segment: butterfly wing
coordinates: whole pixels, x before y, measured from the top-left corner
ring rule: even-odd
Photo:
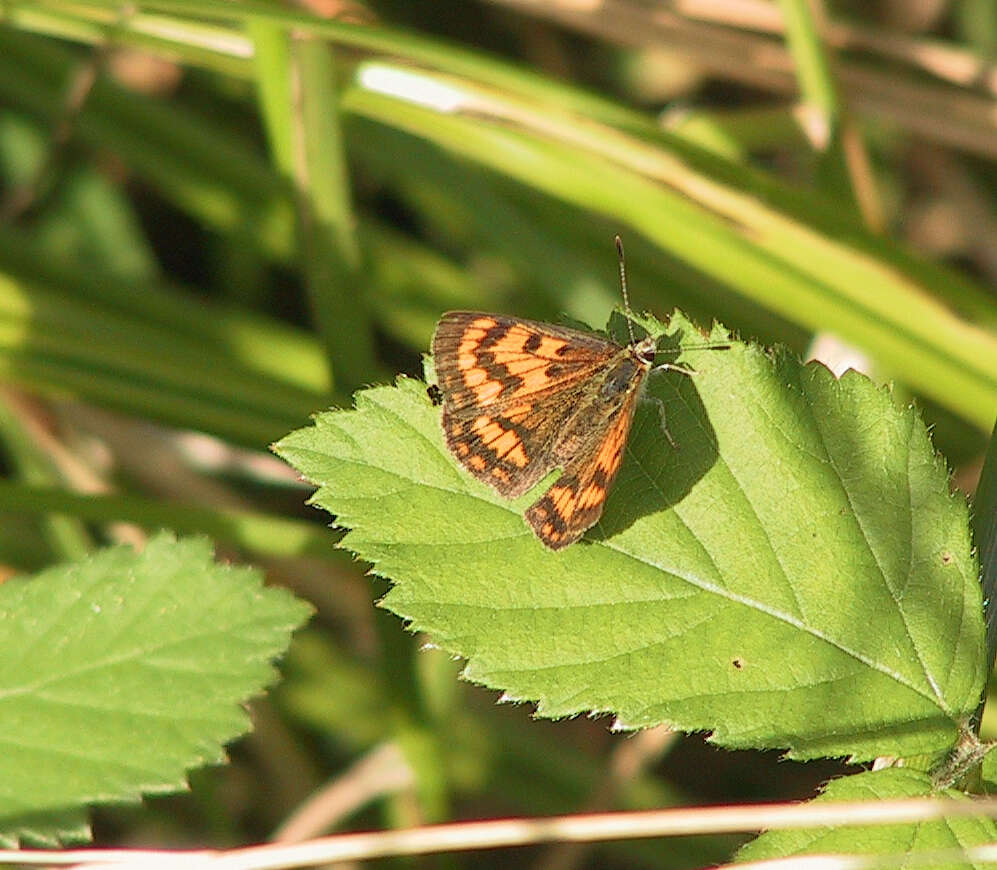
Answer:
[[[471,415],[450,410],[444,401],[442,423],[448,447],[473,475],[496,488],[506,498],[515,498],[528,490],[558,464],[555,452],[559,435],[577,412],[585,396],[587,386],[583,383],[575,387],[565,387],[552,404],[550,399],[538,402],[525,401],[501,410],[476,408]]]
[[[525,517],[541,541],[551,549],[561,549],[578,540],[600,517],[611,485],[620,467],[632,422],[638,394],[636,387],[628,392],[622,405],[608,423],[608,428],[594,427],[590,430],[590,436],[577,453],[565,466],[562,474],[544,495],[526,511]]]
[[[620,347],[590,333],[513,318],[470,312],[449,312],[440,320],[432,344],[438,383],[443,397],[443,426],[449,448],[472,474],[496,488],[504,497],[516,497],[532,487],[557,464],[553,451],[560,436],[584,403],[592,377],[622,351]]]
[[[446,313],[437,325],[432,344],[438,384],[452,411],[483,408],[495,409],[517,403],[523,399],[538,400],[588,378],[623,350],[619,346],[596,335],[578,330],[499,315],[460,311]]]

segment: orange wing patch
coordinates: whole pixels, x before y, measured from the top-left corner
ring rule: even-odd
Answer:
[[[531,456],[520,430],[515,423],[503,417],[492,417],[481,413],[471,421],[463,421],[444,407],[443,425],[448,447],[472,474],[496,488],[503,496],[514,497],[532,486],[544,473],[527,472]]]
[[[519,325],[511,327],[488,349],[494,364],[503,367],[506,374],[520,381],[515,387],[514,395],[534,393],[549,386],[553,378],[549,372],[569,343],[565,340],[542,335],[537,340],[537,333]]]
[[[472,429],[477,433],[482,445],[490,449],[494,454],[495,459],[506,459],[521,468],[527,466],[528,460],[522,439],[513,428],[504,429],[500,423],[485,416],[479,416],[472,425]]]

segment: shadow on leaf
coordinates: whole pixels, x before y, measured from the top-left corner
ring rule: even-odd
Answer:
[[[652,373],[648,378],[644,399],[639,403],[625,453],[624,461],[610,495],[601,520],[587,535],[591,540],[604,540],[626,529],[641,517],[668,509],[682,500],[718,460],[717,438],[695,385],[696,375],[666,370]],[[669,338],[661,342],[661,350],[677,348],[677,338]]]

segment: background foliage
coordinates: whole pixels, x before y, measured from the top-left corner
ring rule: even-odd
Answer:
[[[618,297],[612,235],[626,239],[635,306],[664,314],[677,305],[706,326],[714,318],[759,343],[853,359],[920,405],[961,490],[973,493],[997,403],[994,182],[995,13],[989,0],[829,3],[822,26],[804,2],[558,3],[509,0],[425,3],[111,2],[8,2],[0,6],[0,435],[5,470],[0,555],[8,573],[32,571],[162,527],[212,536],[222,557],[253,563],[315,604],[319,614],[290,651],[281,688],[254,706],[255,733],[232,749],[232,764],[195,775],[192,794],[96,815],[100,842],[229,843],[266,839],[318,785],[341,777],[348,796],[334,820],[344,827],[375,827],[490,815],[809,797],[840,765],[778,763],[775,753],[720,752],[700,740],[653,732],[622,742],[600,721],[531,722],[524,707],[496,706],[494,694],[456,681],[459,665],[400,631],[397,619],[370,606],[387,588],[341,551],[304,500],[308,491],[264,449],[319,409],[350,404],[352,391],[403,372],[418,376],[434,323],[444,309],[465,307],[602,324]],[[554,866],[699,866],[730,855],[732,841],[700,838],[685,844],[625,843],[536,857]],[[508,853],[473,859],[503,865]]]

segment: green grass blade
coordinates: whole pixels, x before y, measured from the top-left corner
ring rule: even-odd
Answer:
[[[11,403],[9,396],[0,395],[0,439],[2,439],[5,458],[11,467],[11,477],[24,482],[16,485],[41,486],[56,484],[60,479],[50,460],[26,429]],[[84,558],[91,549],[92,541],[86,527],[75,517],[60,510],[56,504],[42,517],[41,529],[55,557],[60,560]]]
[[[158,501],[146,497],[126,494],[85,495],[53,487],[0,481],[0,511],[42,515],[59,514],[94,523],[130,522],[153,532],[166,528],[189,534],[204,534],[262,557],[300,557],[339,559],[335,546],[336,536],[323,526],[274,514],[210,507],[189,503]]]
[[[290,180],[294,175],[293,115],[292,108],[291,49],[286,31],[265,21],[250,19],[247,23],[247,31],[252,40],[255,66],[255,77],[262,120],[265,126],[271,158],[281,174]]]
[[[802,99],[810,120],[822,131],[820,135],[823,142],[829,142],[834,136],[840,112],[837,90],[826,53],[816,24],[813,5],[806,0],[780,0],[787,41],[793,58]]]
[[[293,113],[297,159],[295,168],[299,199],[299,230],[301,238],[302,266],[308,286],[314,320],[342,389],[349,391],[364,383],[376,369],[370,324],[364,301],[367,294],[360,271],[360,260],[341,130],[339,97],[330,46],[311,37],[303,37],[293,42],[292,59],[298,92],[296,109]]]
[[[975,543],[978,549],[981,566],[986,626],[987,667],[992,669],[997,649],[997,428],[996,426],[988,446],[985,460],[974,500],[973,521]]]

